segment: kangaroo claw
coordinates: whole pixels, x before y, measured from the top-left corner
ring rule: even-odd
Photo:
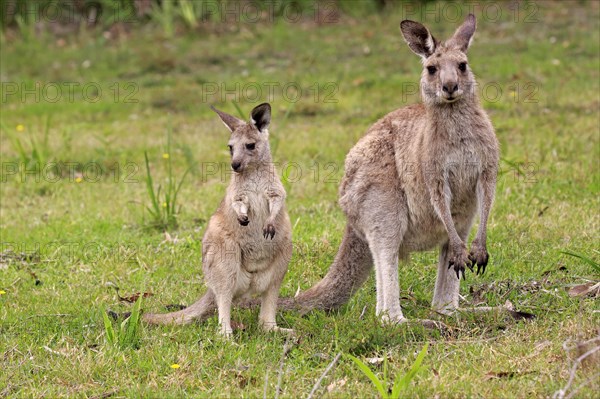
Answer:
[[[471,270],[469,271],[474,272],[474,266],[476,265],[476,261],[472,255],[470,253],[469,258],[469,262],[467,262],[467,267]]]
[[[477,264],[477,275],[482,274],[480,275],[483,275],[486,269],[486,264]],[[481,273],[480,272],[481,269]]]
[[[474,263],[472,261],[470,257],[465,254],[462,256],[458,256],[452,257],[449,261],[448,271],[453,267],[457,277],[460,281],[461,272],[462,274],[463,280],[466,280],[465,269],[469,268],[472,272]]]
[[[275,233],[275,228],[272,224],[268,223],[263,229],[263,235],[265,239],[271,238],[271,241],[274,237]]]
[[[489,260],[489,255],[485,247],[475,243],[471,246],[471,251],[469,255],[469,258],[473,264],[473,265],[477,264],[477,270],[476,274],[479,275],[479,274],[483,275]]]

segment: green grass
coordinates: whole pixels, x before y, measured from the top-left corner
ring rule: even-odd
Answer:
[[[125,349],[129,348],[138,349],[140,348],[140,340],[141,316],[143,296],[141,294],[136,301],[130,315],[120,322],[117,328],[114,327],[109,315],[106,311],[102,312],[103,317],[105,337],[107,343],[121,349]]]
[[[227,132],[208,105],[237,115],[235,101],[246,114],[259,102],[270,101],[274,109],[270,135],[288,192],[287,205],[294,228],[294,255],[281,291],[285,296],[310,286],[324,275],[336,252],[346,220],[335,202],[345,154],[372,123],[391,110],[419,100],[417,95],[402,95],[420,77],[420,61],[401,40],[398,24],[405,15],[399,10],[357,18],[343,16],[336,24],[284,23],[247,24],[166,38],[162,29],[148,25],[137,27],[117,40],[86,29],[61,39],[47,35],[39,39],[15,40],[4,34],[0,42],[2,183],[0,187],[0,291],[0,397],[262,397],[266,383],[267,397],[274,397],[281,367],[280,397],[306,397],[331,360],[340,352],[360,359],[385,358],[387,367],[369,365],[380,381],[408,373],[422,347],[429,346],[421,368],[403,394],[409,397],[549,397],[565,385],[578,351],[563,348],[598,335],[598,298],[568,296],[570,286],[598,278],[600,186],[598,125],[600,99],[599,8],[597,2],[537,3],[536,22],[516,21],[505,13],[500,22],[480,18],[469,61],[481,84],[496,84],[503,92],[496,101],[484,100],[501,144],[502,160],[496,200],[489,224],[488,248],[492,260],[483,278],[468,274],[460,289],[467,303],[478,298],[493,306],[510,300],[517,309],[537,315],[533,321],[518,322],[490,314],[442,319],[452,328],[448,337],[412,325],[382,326],[374,316],[375,295],[373,278],[340,310],[331,314],[280,312],[278,323],[296,329],[297,335],[280,365],[286,337],[261,332],[257,325],[257,311],[235,310],[232,318],[245,326],[229,343],[219,337],[215,317],[202,324],[176,327],[141,327],[137,334],[139,349],[118,349],[106,341],[103,310],[131,311],[134,305],[120,301],[112,287],[117,285],[124,296],[144,291],[153,293],[143,300],[146,311],[164,311],[167,304],[191,304],[205,289],[200,266],[201,240],[207,221],[222,198],[228,176]],[[144,152],[153,166],[163,162],[165,132],[172,128],[170,158],[175,182],[190,170],[178,194],[178,229],[169,229],[170,241],[161,231],[146,229],[144,215],[148,204]],[[434,251],[412,255],[411,265],[400,265],[402,305],[407,318],[434,317],[429,309],[435,278],[437,256]],[[327,397],[377,397],[376,388],[348,357],[343,355],[321,384],[318,394]],[[266,82],[293,83],[302,88],[301,99],[291,103],[293,84],[286,94],[276,87],[270,99]],[[438,38],[450,34],[457,24],[429,17],[427,23]],[[578,368],[574,388],[598,373],[597,362]],[[37,81],[49,95],[11,94],[15,84],[33,88]],[[65,90],[57,101],[48,101],[52,83],[79,87],[71,94]],[[593,397],[599,386],[594,379],[578,392],[577,397]],[[153,183],[168,181],[167,168],[152,168]],[[36,168],[35,151],[42,151],[51,168]],[[229,96],[213,94],[214,84],[237,93]],[[21,251],[36,256],[21,260]]]
[[[387,399],[397,399],[408,388],[410,383],[414,378],[416,374],[420,371],[421,364],[427,352],[427,343],[419,353],[414,363],[411,367],[408,373],[404,374],[398,373],[394,379],[393,383],[388,383],[385,379],[387,372],[387,358],[383,359],[384,368],[383,372],[384,376],[384,381],[381,381],[368,365],[355,356],[347,355],[348,358],[353,361],[362,372],[365,375],[369,378],[382,398]],[[374,358],[376,363],[381,358]],[[391,388],[387,386],[391,384]]]
[[[146,183],[148,196],[150,200],[150,205],[146,207],[151,219],[149,225],[160,230],[165,230],[177,228],[177,216],[180,206],[177,202],[177,196],[188,173],[189,169],[185,171],[178,182],[173,175],[172,161],[170,155],[172,151],[171,146],[171,131],[167,131],[167,144],[162,156],[165,161],[167,171],[166,186],[159,185],[155,188],[153,181],[152,174],[148,158],[148,154],[144,151],[144,156],[146,175]]]

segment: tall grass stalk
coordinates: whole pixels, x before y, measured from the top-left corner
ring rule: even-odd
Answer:
[[[165,1],[160,4],[160,6],[157,4],[153,4],[151,15],[151,19],[156,22],[161,26],[164,33],[167,38],[172,38],[174,35],[175,18],[176,18],[175,1]]]
[[[23,129],[28,130],[28,143],[23,137],[23,133],[9,128],[4,124],[0,122],[0,128],[4,131],[11,142],[12,146],[19,156],[19,160],[26,168],[35,166],[43,168],[49,160],[51,152],[49,141],[50,119],[48,115],[44,126],[43,139],[39,141],[35,139],[34,134],[30,131],[31,127],[23,127]]]
[[[155,190],[155,188],[147,152],[144,152],[146,172],[146,185],[147,191],[150,201],[150,206],[146,207],[152,219],[151,226],[164,230],[171,228],[175,228],[178,226],[177,217],[179,210],[177,202],[177,197],[185,178],[191,169],[187,169],[179,181],[177,181],[173,173],[172,157],[171,150],[171,132],[169,128],[167,135],[167,145],[163,154],[166,163],[167,171],[166,187],[163,192],[161,184]]]
[[[197,28],[199,24],[198,22],[199,18],[197,7],[202,5],[202,2],[198,2],[198,0],[179,0],[179,13],[184,21],[188,28],[192,29],[192,30]]]
[[[116,329],[113,325],[113,323],[105,310],[103,310],[103,318],[105,337],[108,344],[121,349],[125,349],[130,348],[135,349],[139,349],[140,345],[141,317],[141,310],[143,295],[140,296],[135,303],[130,316],[123,321]]]
[[[417,356],[409,371],[405,374],[398,373],[395,378],[392,386],[391,393],[389,393],[389,384],[387,381],[387,357],[384,361],[384,381],[380,380],[374,372],[363,362],[359,359],[349,354],[346,356],[353,361],[363,374],[368,377],[378,392],[383,399],[398,399],[403,392],[408,388],[410,383],[421,369],[421,365],[428,349],[428,344],[426,344]]]

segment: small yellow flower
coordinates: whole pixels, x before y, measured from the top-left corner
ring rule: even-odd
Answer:
[[[170,367],[173,369],[179,369],[180,367],[180,365],[176,363],[174,365],[173,363]]]
[[[2,290],[0,290],[0,295],[2,295],[6,294],[6,291]]]
[[[75,182],[80,183],[84,180],[81,178],[83,177],[79,176],[75,178]]]
[[[16,126],[16,130],[19,132],[20,132],[24,131],[25,127],[23,126],[25,125],[19,124]]]
[[[163,159],[169,159],[169,153],[163,153],[162,155]]]
[[[162,205],[163,208],[166,208],[167,207],[167,203],[165,202],[163,202]]]

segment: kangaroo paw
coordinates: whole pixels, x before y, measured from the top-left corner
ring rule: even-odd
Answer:
[[[263,235],[265,239],[269,238],[273,239],[275,234],[275,228],[273,224],[269,223],[263,228]]]
[[[453,268],[456,273],[457,278],[460,279],[460,273],[462,273],[462,277],[466,280],[465,272],[465,268],[468,267],[473,272],[473,265],[469,255],[467,254],[466,250],[463,250],[458,253],[453,254],[450,258],[449,263],[448,269]]]
[[[249,224],[249,220],[247,215],[242,215],[244,216],[239,216],[238,219],[239,224],[243,226],[247,226]]]

